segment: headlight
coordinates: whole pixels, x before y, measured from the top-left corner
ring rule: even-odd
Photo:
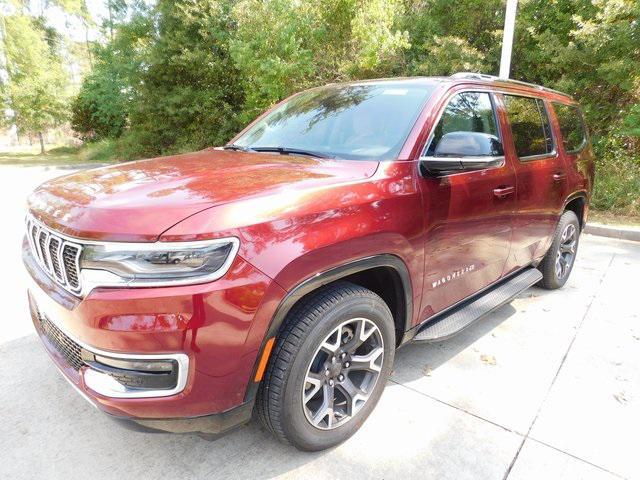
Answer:
[[[237,253],[239,242],[235,237],[208,241],[188,242],[157,242],[152,244],[118,243],[89,244],[84,247],[81,259],[81,268],[83,272],[87,270],[99,270],[109,272],[124,280],[128,286],[152,286],[178,284],[201,283],[218,279],[226,273]]]

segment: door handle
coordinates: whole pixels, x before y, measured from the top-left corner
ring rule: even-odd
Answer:
[[[493,190],[494,196],[498,197],[499,198],[504,198],[514,193],[515,191],[515,187],[513,186],[506,186],[508,187],[503,187],[497,188]]]
[[[566,173],[562,172],[557,172],[559,173],[554,173],[553,176],[554,181],[561,181],[565,179],[566,179],[567,176]]]

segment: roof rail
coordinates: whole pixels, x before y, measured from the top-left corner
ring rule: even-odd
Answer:
[[[571,96],[565,93],[535,84],[511,79],[505,79],[492,75],[470,72],[459,72],[451,75],[450,78],[463,79],[471,79],[491,81],[525,86],[548,92],[554,93],[569,97]]]

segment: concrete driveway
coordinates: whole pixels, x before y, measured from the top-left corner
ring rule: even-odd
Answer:
[[[59,375],[33,333],[27,313],[19,255],[25,192],[46,178],[61,172],[0,167],[3,188],[0,197],[7,222],[0,244],[8,256],[0,285],[5,313],[0,336],[0,478],[5,479],[101,479],[330,478],[511,479],[595,479],[640,478],[640,320],[637,306],[640,244],[584,235],[573,275],[563,290],[550,292],[534,288],[453,339],[438,344],[406,346],[398,352],[394,373],[379,405],[361,430],[349,441],[329,451],[307,454],[276,443],[256,421],[214,442],[195,435],[146,434],[123,429],[87,404]]]

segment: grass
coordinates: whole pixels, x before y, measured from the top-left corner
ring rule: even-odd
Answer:
[[[591,210],[589,213],[589,217],[588,222],[593,222],[608,225],[621,225],[640,226],[640,216],[623,214],[614,212]]]
[[[43,156],[40,152],[39,146],[30,146],[8,147],[0,152],[0,166],[4,165],[19,166],[55,166],[81,164],[102,163],[114,163],[119,161],[116,156],[113,142],[107,141],[103,141],[85,145],[81,147],[65,146],[50,147]]]

